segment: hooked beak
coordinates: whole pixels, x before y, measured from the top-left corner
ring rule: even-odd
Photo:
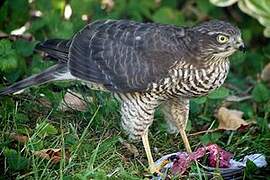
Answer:
[[[239,51],[245,52],[247,49],[245,45],[242,40],[243,39],[239,39],[239,40],[236,44],[236,49],[241,50]]]
[[[239,50],[243,52],[246,52],[247,48],[243,43],[238,47],[238,51]]]

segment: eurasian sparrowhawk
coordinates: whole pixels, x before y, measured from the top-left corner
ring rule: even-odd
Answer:
[[[129,134],[131,138],[142,138],[143,143],[149,163],[151,173],[156,170],[151,153],[148,138],[148,128],[152,124],[155,110],[159,105],[163,106],[166,119],[172,129],[178,129],[182,137],[187,151],[192,152],[185,131],[189,109],[189,98],[203,96],[216,89],[222,85],[229,71],[229,58],[237,49],[243,50],[244,46],[239,29],[227,22],[215,20],[205,22],[193,27],[179,27],[154,23],[142,23],[125,20],[102,20],[90,23],[68,40],[56,39],[48,40],[37,45],[35,49],[45,52],[50,57],[58,60],[57,64],[38,74],[18,82],[0,91],[1,95],[9,94],[30,86],[56,80],[81,80],[87,82],[91,87],[95,87],[112,92],[121,103],[122,126]]]

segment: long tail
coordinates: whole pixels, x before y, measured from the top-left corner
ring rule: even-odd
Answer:
[[[39,74],[34,75],[20,81],[12,85],[1,90],[0,91],[0,95],[6,95],[14,93],[34,85],[38,85],[57,80],[64,80],[75,79],[70,73],[67,66],[68,51],[69,41],[65,40],[62,40],[56,39],[54,40],[48,40],[37,45],[36,48],[37,50],[42,51],[48,54],[49,57],[54,58],[58,60],[58,64],[55,65],[47,69]]]
[[[16,83],[1,90],[0,91],[0,95],[6,95],[14,93],[24,89],[31,86],[36,85],[44,84],[45,83],[56,80],[64,80],[66,79],[64,78],[69,76],[69,73],[67,69],[67,64],[61,63],[62,64],[57,64],[47,69],[39,74],[34,75],[20,81]]]

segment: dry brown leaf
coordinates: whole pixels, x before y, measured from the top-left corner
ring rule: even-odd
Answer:
[[[224,108],[226,107],[221,107],[218,111],[217,116],[217,120],[218,118],[219,124],[218,129],[229,130],[236,130],[242,126],[246,126],[250,124],[243,119],[242,120],[243,112],[236,110],[230,109]]]
[[[137,148],[136,149],[136,145],[135,147],[134,145],[127,142],[121,138],[119,138],[120,143],[124,146],[123,147],[127,149],[129,151],[127,152],[133,153],[131,154],[135,156],[133,157],[138,157],[139,156],[139,152]]]
[[[50,160],[53,161],[51,162],[55,164],[59,163],[59,162],[62,158],[62,153],[60,148],[56,149],[51,148],[49,149],[45,149],[38,151],[33,152],[33,155],[37,156],[41,158],[48,159],[46,160]],[[65,151],[65,158],[67,161],[70,157],[70,155],[68,151]]]
[[[255,123],[253,122],[246,122],[243,118],[242,120],[243,112],[239,111],[240,110],[229,109],[225,107],[220,107],[222,108],[218,109],[217,116],[216,116],[218,120],[219,124],[218,128],[213,129],[209,129],[197,132],[190,134],[187,135],[190,136],[194,136],[206,133],[211,133],[220,130],[238,130],[240,131],[244,129],[249,125]]]
[[[264,68],[262,71],[261,76],[262,80],[270,82],[270,63],[268,63]]]
[[[10,138],[20,143],[26,143],[29,139],[27,136],[19,134],[13,133],[11,133],[10,136]]]
[[[126,143],[128,142],[123,142],[122,145],[130,152],[135,156],[133,157],[138,157],[139,156],[139,152],[137,148],[135,148],[137,147],[132,144]]]
[[[84,99],[84,97],[80,94],[73,92],[67,92],[64,96],[64,100],[60,103],[59,108],[59,109],[63,111],[67,111],[74,110],[83,112],[87,110],[87,103]],[[90,98],[87,98],[87,100],[90,100]]]

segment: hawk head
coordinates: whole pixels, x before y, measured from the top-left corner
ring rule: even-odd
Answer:
[[[231,55],[237,50],[244,51],[245,47],[243,41],[241,37],[241,33],[238,27],[234,26],[228,22],[216,20],[210,20],[212,21],[205,22],[192,28],[193,33],[195,33],[195,40],[199,46],[201,53],[221,58],[225,58]]]

